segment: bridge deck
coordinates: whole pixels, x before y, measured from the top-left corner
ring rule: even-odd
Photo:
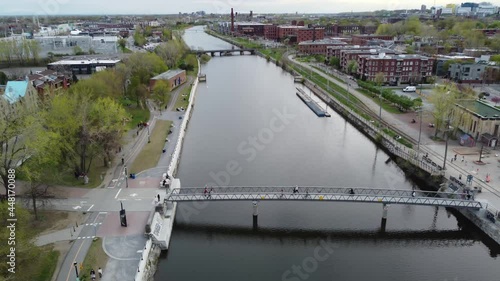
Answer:
[[[420,205],[462,208],[482,208],[481,202],[467,199],[467,194],[419,191],[386,189],[354,188],[304,187],[299,187],[297,192],[293,192],[295,187],[220,187],[206,188],[194,187],[192,188],[180,188],[172,189],[167,195],[166,201],[173,201],[177,202],[186,201],[233,201],[244,200],[249,201],[272,200],[320,201],[360,202],[394,204]]]

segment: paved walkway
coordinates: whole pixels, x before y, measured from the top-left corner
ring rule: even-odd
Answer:
[[[497,170],[500,166],[500,151],[493,150],[483,160],[487,165],[477,165],[472,162],[478,160],[480,147],[475,147],[476,154],[471,154],[471,149],[463,150],[464,147],[459,145],[457,141],[450,140],[448,146],[445,177],[455,176],[458,180],[460,176],[465,184],[466,175],[471,174],[474,178],[472,186],[482,186],[483,191],[475,198],[488,204],[489,209],[500,210],[500,175]],[[417,144],[419,138],[420,128],[419,116],[414,113],[404,114],[391,114],[382,109],[382,119],[411,139]],[[444,163],[445,146],[445,142],[436,142],[429,138],[434,135],[434,130],[425,125],[432,122],[431,112],[424,112],[420,145],[421,156],[428,152],[430,158],[437,163]],[[348,76],[333,70],[328,71],[329,75],[305,63],[299,62],[289,56],[289,59],[309,70],[317,73],[327,79],[332,83],[336,84],[348,90],[347,84],[341,83],[331,76],[335,76],[344,81],[350,81],[353,87],[355,82],[348,79]],[[380,106],[351,86],[348,91],[360,100],[374,113],[378,116]],[[485,182],[488,173],[491,177],[490,183]],[[416,124],[410,124],[411,119],[418,120]],[[457,154],[457,161],[450,162],[452,157],[454,158]],[[464,152],[463,156],[460,152]]]
[[[90,218],[82,225],[75,229],[71,228],[65,229],[37,237],[35,241],[36,245],[44,245],[60,241],[73,241],[72,245],[64,260],[57,277],[57,281],[76,280],[76,275],[73,262],[82,263],[90,247],[92,239],[96,237],[103,237],[103,249],[109,257],[108,264],[100,266],[104,269],[103,280],[133,280],[146,239],[143,234],[145,225],[149,214],[154,208],[154,199],[165,194],[160,189],[160,181],[163,173],[167,170],[179,136],[179,130],[185,111],[175,111],[174,107],[178,96],[185,87],[189,87],[194,78],[190,77],[186,83],[175,90],[167,110],[162,112],[156,111],[152,103],[148,101],[147,106],[150,111],[149,130],[153,129],[157,120],[171,120],[173,125],[172,132],[165,143],[166,152],[161,155],[157,167],[138,173],[136,179],[129,179],[125,172],[125,167],[133,162],[141,150],[147,143],[147,129],[133,129],[123,138],[126,144],[122,146],[121,151],[104,177],[102,188],[90,189],[77,189],[83,191],[69,193],[63,198],[51,200],[52,208],[59,210],[93,212]],[[120,227],[119,211],[123,205],[126,210],[128,227]],[[122,166],[122,157],[124,162]]]

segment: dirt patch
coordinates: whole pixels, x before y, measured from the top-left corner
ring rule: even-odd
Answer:
[[[54,281],[56,280],[64,259],[69,251],[71,247],[73,242],[71,241],[62,241],[51,244],[53,246],[53,250],[57,251],[60,253],[58,258],[57,265],[51,280]]]
[[[38,231],[38,235],[42,235],[68,228],[78,223],[78,225],[85,222],[88,218],[89,214],[84,215],[83,213],[79,212],[55,211],[40,211],[39,214],[40,220],[35,222],[34,221],[34,226]]]

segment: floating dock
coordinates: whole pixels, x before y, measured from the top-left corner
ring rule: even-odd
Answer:
[[[297,90],[296,94],[318,117],[331,117],[331,115],[320,107],[317,103],[308,96],[305,93],[302,89],[298,88],[296,88]]]

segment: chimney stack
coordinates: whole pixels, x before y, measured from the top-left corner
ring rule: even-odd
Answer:
[[[231,8],[231,33],[234,33],[234,17],[233,8]]]

